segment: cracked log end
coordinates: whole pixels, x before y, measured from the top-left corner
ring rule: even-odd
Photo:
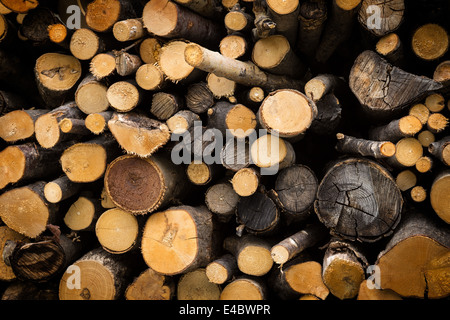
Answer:
[[[390,175],[387,170],[376,163],[367,159],[360,159],[352,158],[336,164],[329,170],[319,185],[315,207],[315,211],[318,217],[333,233],[348,239],[372,242],[391,234],[399,222],[403,203],[402,195],[394,180]]]

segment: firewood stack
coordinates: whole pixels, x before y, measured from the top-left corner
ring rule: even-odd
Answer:
[[[445,0],[244,0],[100,0],[86,1],[64,0],[0,0],[0,253],[0,294],[3,300],[83,299],[172,300],[264,299],[379,300],[419,298],[440,299],[450,296],[450,105],[449,2]]]

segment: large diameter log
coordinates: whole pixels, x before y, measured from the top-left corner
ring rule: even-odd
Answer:
[[[391,234],[400,220],[403,203],[402,195],[390,173],[383,167],[373,161],[366,159],[351,158],[339,162],[327,171],[319,186],[315,203],[315,211],[319,219],[323,223],[335,234],[351,240],[358,240],[366,242],[373,242]]]
[[[440,58],[445,55],[449,48],[449,35],[446,29],[438,24],[433,23],[429,23],[421,26],[417,28],[412,37],[411,43],[412,45],[412,51],[420,58],[427,61],[432,61]]]
[[[49,110],[43,109],[35,109],[31,110],[15,110],[7,113],[0,117],[0,138],[8,142],[15,142],[33,137],[35,132],[35,122],[39,116],[49,112]]]
[[[189,10],[178,4],[171,1],[157,0],[150,0],[145,6],[143,12],[143,22],[148,31],[151,33],[164,38],[183,38],[197,43],[213,45],[218,44],[223,36],[223,32],[218,25],[194,12]],[[155,19],[155,15],[159,18]]]
[[[143,258],[147,265],[154,270],[159,273],[167,275],[172,275],[189,272],[200,267],[204,267],[215,258],[217,252],[217,247],[214,222],[212,215],[206,207],[179,206],[177,207],[172,207],[166,210],[152,214],[148,219],[144,227],[141,248]]]
[[[370,115],[380,118],[390,118],[405,107],[417,100],[421,99],[431,91],[441,89],[443,85],[428,78],[415,75],[393,66],[373,51],[364,51],[356,59],[350,72],[349,83],[350,88],[361,104],[364,110]]]
[[[226,57],[217,52],[209,50],[196,44],[189,44],[185,50],[185,61],[189,64],[204,71],[213,73],[217,76],[224,77],[237,83],[247,86],[259,86],[270,91],[275,89],[290,88],[300,90],[304,87],[304,83],[299,80],[293,80],[286,76],[274,75],[262,71],[253,64]]]
[[[148,117],[142,114],[131,112],[123,114],[115,113],[108,122],[108,127],[114,137],[122,148],[129,154],[135,154],[144,157],[148,157],[169,141],[170,137],[170,133],[166,124]]]
[[[125,292],[125,296],[126,300],[170,300],[174,296],[175,292],[175,285],[172,277],[163,275],[156,272],[150,268],[148,268],[139,275],[127,288]]]
[[[158,154],[147,158],[141,158],[137,156],[125,155],[117,158],[110,163],[105,174],[105,186],[107,194],[116,205],[124,210],[137,214],[143,214],[154,211],[160,207],[170,204],[174,200],[181,198],[186,192],[187,180],[182,167],[174,165],[171,161],[164,156]]]
[[[136,13],[133,7],[133,1],[115,0],[95,0],[88,4],[86,10],[85,16],[86,22],[89,28],[97,32],[105,32],[110,31],[116,22],[130,18],[136,18]]]
[[[272,92],[264,99],[257,113],[258,120],[261,126],[266,129],[269,133],[276,132],[282,138],[294,138],[304,134],[311,125],[317,114],[317,108],[314,102],[305,95],[299,91],[290,89],[281,89]]]
[[[40,95],[48,107],[55,107],[59,106],[65,102],[75,89],[75,85],[80,78],[82,73],[82,70],[80,61],[71,55],[68,55],[56,53],[45,53],[36,60],[34,71]]]
[[[47,225],[57,222],[57,210],[56,206],[46,201],[43,190],[46,183],[43,181],[38,181],[29,185],[19,188],[12,189],[0,195],[0,217],[5,224],[12,229],[30,238],[35,238],[45,231]]]
[[[362,1],[358,14],[358,21],[362,27],[366,29],[369,32],[378,37],[384,36],[397,30],[400,26],[404,19],[405,7],[405,0],[393,0],[389,1],[373,0]],[[379,17],[375,16],[379,11]],[[373,9],[374,6],[377,9]]]
[[[410,211],[402,221],[383,251],[379,253],[376,264],[378,268],[379,284],[380,289],[391,289],[403,297],[408,297],[436,299],[450,296],[450,285],[448,276],[449,264],[448,257],[450,253],[449,232],[448,226],[439,223],[427,215],[420,212]]]
[[[84,196],[80,196],[76,201],[74,201],[67,211],[63,219],[66,226],[71,230],[76,232],[83,231],[94,231],[96,221],[97,221],[99,216],[103,213],[104,209],[101,204],[100,200]]]
[[[59,285],[59,300],[112,300],[119,299],[123,294],[133,275],[133,271],[136,257],[125,254],[121,255],[117,255],[111,254],[99,247],[88,252],[67,268],[60,280]]]

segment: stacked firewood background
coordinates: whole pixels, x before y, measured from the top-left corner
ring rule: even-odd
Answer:
[[[445,0],[97,0],[23,0],[0,0],[0,261],[0,295],[4,300],[111,299],[143,300],[294,299],[336,300],[341,299],[379,300],[420,298],[441,299],[450,296],[450,105],[449,2]]]

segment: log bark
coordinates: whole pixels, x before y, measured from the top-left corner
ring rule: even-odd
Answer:
[[[116,300],[122,296],[132,276],[135,262],[129,255],[117,255],[111,254],[99,247],[88,252],[80,258],[64,272],[59,283],[59,300]],[[73,281],[73,271],[77,266],[81,276],[81,284],[80,288],[75,287]]]
[[[0,116],[2,116],[10,112],[21,109],[27,109],[26,107],[30,102],[24,97],[16,93],[8,91],[0,90]],[[0,54],[1,56],[1,51]]]
[[[34,71],[40,95],[49,108],[54,108],[59,106],[66,102],[73,93],[76,88],[76,84],[80,78],[82,73],[81,63],[78,59],[71,55],[55,53],[45,53],[36,60]]]
[[[71,197],[79,193],[81,189],[81,184],[73,182],[65,175],[60,177],[47,183],[44,188],[44,194],[47,201],[51,203],[58,203]]]
[[[86,128],[92,132],[92,133],[97,135],[101,134],[107,130],[108,130],[108,122],[112,117],[114,113],[113,111],[104,111],[104,112],[88,114],[85,119],[85,124]]]
[[[43,109],[32,109],[28,110],[17,110],[11,111],[7,113],[0,117],[0,137],[7,142],[12,143],[28,139],[34,137],[35,131],[35,122],[38,117],[49,112],[51,110]]]
[[[166,124],[148,117],[142,114],[131,112],[121,114],[116,112],[108,122],[108,128],[121,147],[129,154],[135,154],[144,157],[148,157],[169,141],[170,137],[170,133]]]
[[[161,207],[167,206],[172,202],[186,195],[187,187],[185,175],[182,168],[173,164],[169,159],[162,155],[155,155],[145,158],[129,155],[125,155],[117,158],[109,164],[105,176],[105,186],[107,194],[116,205],[123,210],[131,212],[135,214],[143,214],[154,211]]]
[[[306,57],[310,61],[314,60],[315,53],[320,41],[320,40],[328,15],[326,2],[323,0],[312,0],[310,1],[304,1],[300,3],[298,28],[297,47],[300,53]]]
[[[381,275],[379,284],[382,289],[391,289],[403,297],[427,298],[432,299],[445,297],[450,294],[448,283],[448,279],[443,276],[449,267],[446,257],[449,255],[448,228],[421,213],[413,210],[408,213],[405,217],[383,251],[379,253],[376,263],[379,269]],[[421,250],[416,250],[420,246]]]
[[[46,201],[43,191],[45,185],[45,181],[37,181],[26,186],[9,190],[0,195],[0,216],[5,224],[12,229],[30,238],[35,238],[45,231],[48,224],[52,224],[57,222],[58,216],[57,207]]]
[[[337,141],[336,147],[337,151],[346,154],[350,154],[368,157],[367,156],[377,159],[389,158],[395,155],[396,147],[389,139],[385,141],[379,141],[382,139],[371,140],[361,139],[339,133],[338,132],[337,137],[338,143]]]
[[[158,92],[153,95],[151,104],[150,111],[156,118],[163,121],[167,120],[177,112],[184,108],[184,98],[176,92]]]
[[[350,73],[349,81],[349,85],[352,91],[358,99],[365,111],[372,116],[385,119],[394,116],[406,106],[416,101],[421,99],[431,91],[440,89],[443,85],[425,77],[420,77],[402,70],[392,65],[372,51],[363,51],[355,61]]]
[[[318,112],[309,129],[313,133],[317,135],[324,136],[331,135],[335,134],[342,122],[343,107],[337,97],[332,93],[326,95],[320,100],[315,102]]]
[[[268,241],[262,238],[251,235],[245,235],[241,237],[232,236],[225,238],[223,244],[224,249],[233,254],[237,262],[238,269],[244,274],[258,277],[267,274],[271,269],[273,265],[273,261],[270,254],[270,245]]]
[[[18,279],[8,261],[4,256],[9,253],[11,249],[11,244],[22,241],[26,242],[30,241],[28,238],[21,234],[8,227],[9,226],[2,225],[0,228],[0,252],[2,253],[2,257],[0,260],[0,280],[9,282]]]
[[[144,228],[141,249],[144,260],[148,266],[157,272],[166,275],[173,275],[192,271],[200,267],[204,267],[215,258],[217,251],[217,234],[214,234],[216,228],[210,212],[204,207],[179,206],[177,207],[172,207],[166,210],[155,213],[149,217]]]
[[[350,158],[339,162],[327,171],[319,186],[314,208],[319,220],[327,226],[332,233],[351,240],[359,240],[365,242],[373,242],[392,234],[400,220],[403,203],[403,198],[394,180],[386,169],[371,160],[365,159]]]
[[[250,158],[250,145],[247,139],[228,139],[220,152],[220,156],[221,164],[227,169],[236,172],[243,168],[249,167],[251,161]]]
[[[209,50],[196,44],[189,44],[185,50],[185,61],[190,65],[206,72],[211,72],[219,76],[227,78],[245,86],[259,86],[270,91],[275,89],[288,88],[301,90],[305,84],[301,81],[291,79],[285,76],[275,75],[263,72],[257,67],[250,63],[241,61],[226,57],[217,52]]]
[[[125,294],[125,298],[128,300],[171,300],[175,293],[175,284],[172,277],[159,274],[150,268],[148,268],[139,275],[127,288]]]
[[[116,70],[117,74],[123,77],[130,76],[134,75],[142,64],[142,62],[141,58],[137,55],[128,53],[129,52],[124,51],[120,51],[115,53]]]
[[[21,34],[29,40],[33,42],[37,46],[43,46],[48,44],[49,40],[48,27],[53,24],[61,21],[59,19],[54,12],[47,8],[40,6],[26,14],[20,26],[20,30]]]
[[[218,44],[223,36],[222,30],[212,21],[171,1],[151,0],[145,5],[143,13],[143,23],[149,32],[161,37],[170,39],[177,38],[181,38],[198,43],[210,46]],[[159,15],[160,19],[153,19],[155,13]]]
[[[210,108],[212,107],[215,102],[214,97],[212,93],[205,82],[199,82],[197,83],[189,84],[185,98],[186,98],[186,107],[193,112],[199,114],[206,112]]]
[[[237,276],[238,268],[236,259],[231,253],[227,253],[213,261],[209,263],[206,267],[206,275],[209,281],[216,284],[223,284],[232,279],[236,274]]]
[[[113,159],[120,153],[120,149],[112,135],[106,135],[106,134],[88,141],[77,143],[66,149],[62,154],[60,159],[62,170],[72,182],[81,183],[93,182],[103,177],[109,162]]]
[[[201,121],[199,116],[195,113],[189,110],[180,110],[173,115],[168,119],[167,119],[166,123],[170,131],[174,134],[182,134],[190,130],[194,125],[195,121]]]
[[[188,8],[206,18],[215,19],[219,17],[223,10],[218,1],[214,0],[176,0],[177,3],[183,6]]]
[[[177,300],[219,300],[221,289],[219,285],[215,283],[209,281],[208,277],[207,277],[205,268],[200,268],[183,274],[178,282],[177,289]]]
[[[429,144],[428,148],[428,152],[432,155],[438,159],[444,164],[447,166],[450,166],[450,136],[447,136],[437,141],[435,141]]]
[[[262,0],[254,0],[252,10],[255,17],[254,21],[255,27],[252,31],[252,37],[254,41],[259,39],[268,37],[276,32],[276,24],[269,16],[267,5],[266,1]]]

